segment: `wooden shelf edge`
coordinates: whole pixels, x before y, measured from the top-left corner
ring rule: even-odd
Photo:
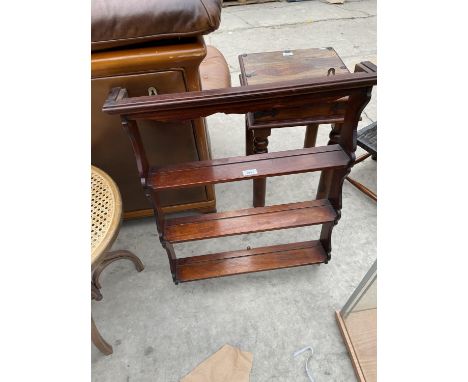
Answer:
[[[148,180],[148,186],[157,191],[174,189],[195,187],[199,186],[241,181],[268,177],[285,176],[294,174],[314,172],[329,169],[344,168],[349,165],[350,158],[338,144],[294,150],[289,150],[271,153],[231,157],[185,163],[151,168]]]
[[[196,211],[202,213],[216,213],[216,200],[212,200],[197,202],[189,203],[185,204],[173,205],[162,207],[162,211],[166,214],[189,211]],[[139,218],[154,217],[154,211],[151,207],[150,209],[146,209],[136,210],[124,212],[123,219],[126,220],[141,219]]]
[[[173,244],[185,242],[223,237],[301,227],[330,223],[336,219],[336,211],[327,199],[319,199],[311,201],[261,207],[196,216],[191,216],[171,219],[166,221],[165,232],[164,236],[167,241]]]
[[[176,265],[176,282],[185,282],[243,274],[279,269],[323,263],[327,261],[327,256],[320,242],[321,241],[310,241],[279,245],[219,253],[201,256],[196,256],[177,260]]]

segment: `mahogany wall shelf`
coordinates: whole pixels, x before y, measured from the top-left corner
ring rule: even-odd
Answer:
[[[131,140],[142,185],[154,208],[159,238],[168,255],[171,272],[175,283],[231,275],[329,262],[331,255],[331,234],[341,215],[341,191],[343,182],[355,161],[356,131],[361,112],[370,100],[372,88],[377,83],[377,67],[369,62],[364,62],[357,65],[353,73],[322,78],[305,81],[293,81],[264,85],[256,85],[196,92],[128,98],[126,90],[122,88],[113,88],[103,107],[104,112],[121,115],[122,124]],[[328,146],[186,163],[161,167],[153,167],[149,165],[136,121],[143,119],[162,121],[177,121],[203,117],[219,112],[243,114],[256,111],[275,113],[290,107],[298,108],[311,104],[324,105],[335,104],[339,101],[347,107],[333,126]],[[309,172],[322,171],[316,200],[195,216],[168,219],[163,214],[158,195],[160,191],[204,185]],[[178,259],[172,244],[197,240],[307,226],[322,225],[319,240],[233,251]],[[320,107],[316,118],[323,118]],[[308,115],[308,122],[314,116]]]

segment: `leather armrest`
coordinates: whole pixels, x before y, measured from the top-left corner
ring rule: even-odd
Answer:
[[[231,80],[229,67],[223,55],[219,50],[212,46],[207,46],[207,54],[205,58],[201,63],[199,68],[202,90],[225,88],[231,87]]]

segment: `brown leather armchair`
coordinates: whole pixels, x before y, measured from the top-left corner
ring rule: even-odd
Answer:
[[[220,23],[222,0],[144,0],[139,1],[111,0],[92,0],[91,65],[92,117],[92,164],[104,170],[115,180],[121,191],[126,218],[151,215],[152,211],[141,187],[130,142],[120,124],[119,118],[102,113],[101,108],[110,89],[117,86],[125,87],[131,97],[156,93],[160,94],[230,87],[230,76],[228,66],[222,54],[215,48],[206,46],[202,35],[216,30]],[[164,128],[161,123],[147,121],[140,126],[150,161],[155,165],[211,159],[208,133],[204,118],[180,123],[171,123],[171,128]],[[217,208],[213,186],[207,186],[161,193],[161,201],[166,213],[190,209],[211,211]]]

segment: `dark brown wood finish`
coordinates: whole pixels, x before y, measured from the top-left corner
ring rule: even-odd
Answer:
[[[267,85],[257,85],[197,92],[144,97],[126,98],[124,90],[113,90],[102,110],[111,114],[120,114],[128,133],[131,137],[135,155],[141,169],[142,183],[155,209],[160,242],[167,251],[174,282],[185,281],[323,262],[327,262],[330,257],[332,228],[340,218],[342,184],[354,161],[356,127],[362,110],[369,100],[371,91],[377,77],[371,66],[364,63],[357,67],[358,72],[305,81],[292,81]],[[298,108],[308,105],[335,102],[345,97],[347,101],[342,120],[334,127],[330,140],[331,146],[262,154],[254,156],[229,158],[167,166],[159,168],[148,168],[145,164],[145,153],[143,145],[136,132],[138,119],[151,119],[161,121],[181,120],[202,117],[217,113],[242,113],[268,110],[275,114],[286,108]],[[160,191],[203,184],[208,184],[269,177],[323,169],[319,200],[174,219],[164,219],[157,195]],[[293,245],[277,246],[266,249],[239,251],[186,259],[177,259],[172,244],[181,242],[248,233],[305,226],[314,224],[323,224],[320,241],[300,249]],[[252,139],[259,138],[251,149],[258,153],[262,151],[261,129]]]
[[[177,260],[177,279],[182,282],[192,281],[229,275],[257,272],[269,270],[322,263],[326,261],[327,256],[319,241],[310,241],[308,242],[303,242],[235,251],[185,258]]]
[[[252,130],[253,143],[253,154],[263,154],[268,152],[268,138],[271,133],[271,129],[262,129]],[[254,179],[253,184],[253,207],[262,207],[266,204],[264,204],[266,193],[266,184],[267,180],[265,177]]]
[[[330,144],[337,142],[352,158],[353,165],[355,160],[357,127],[361,113],[370,100],[372,88],[365,88],[360,94],[349,98],[348,102],[349,104],[343,124],[336,124],[333,128],[330,134]],[[334,223],[328,223],[323,225],[320,237],[321,242],[328,256],[328,261],[331,257],[331,237],[333,228],[338,222],[341,217],[342,199],[342,188],[344,180],[351,170],[351,166],[345,169],[325,170],[322,173],[317,194],[317,197],[328,199],[337,212],[337,217]],[[362,70],[371,71],[368,66],[358,64],[355,71]]]
[[[328,102],[312,105],[297,107],[291,107],[279,110],[268,110],[260,112],[247,113],[248,130],[263,129],[268,129],[317,124],[326,124],[343,122],[346,109],[347,97],[337,99],[332,99]]]
[[[303,149],[256,155],[248,158],[242,157],[236,157],[194,162],[152,169],[149,175],[148,186],[156,190],[172,189],[204,184],[222,183],[243,180],[308,172],[330,168],[348,167],[350,157],[343,151],[339,145],[333,145],[323,147]]]
[[[315,124],[311,124],[306,127],[306,132],[304,140],[304,148],[308,148],[315,147],[318,132],[319,124],[317,123],[313,123]]]
[[[376,73],[360,72],[305,81],[292,81],[263,85],[255,85],[193,92],[166,94],[154,96],[147,96],[119,99],[113,97],[111,92],[102,109],[106,113],[123,115],[130,119],[149,119],[162,121],[183,120],[209,116],[216,113],[235,114],[244,114],[252,111],[278,109],[295,106],[303,106],[313,102],[327,102],[347,96],[355,96],[361,93],[363,88],[372,88],[376,83]]]
[[[334,69],[336,75],[344,74],[348,74],[349,71],[342,60],[337,53],[331,46],[327,48],[313,48],[243,54],[239,56],[239,63],[242,71],[245,75],[248,85],[253,85],[277,82],[279,77],[285,80],[302,80],[305,78],[319,78],[327,76],[330,68]]]
[[[334,221],[337,215],[328,200],[316,200],[312,201],[287,204],[219,213],[208,214],[200,216],[187,217],[168,220],[165,231],[165,237],[170,243],[175,243],[251,233],[321,224]]]
[[[138,173],[140,177],[140,180],[143,186],[145,185],[145,179],[149,169],[148,161],[145,153],[144,152],[143,144],[137,124],[135,120],[127,120],[126,118],[122,117],[121,121],[122,125],[129,136],[131,140],[133,150],[138,155],[135,155],[137,164]]]
[[[286,80],[299,80],[306,81],[312,79],[321,79],[336,75],[350,74],[348,69],[334,49],[330,48],[315,48],[243,54],[238,57],[241,70],[240,81],[243,86],[250,85],[275,83]],[[338,99],[332,98],[318,102],[312,102],[305,105],[258,111],[247,113],[246,122],[246,146],[251,147],[256,146],[254,140],[257,130],[262,136],[269,137],[271,129],[307,125],[304,143],[304,147],[314,147],[319,124],[338,123],[343,123],[349,97],[343,97]],[[265,205],[267,179],[258,179],[253,182],[253,207],[261,207]],[[261,152],[268,152],[268,139],[261,139]],[[255,153],[247,150],[248,155]]]

